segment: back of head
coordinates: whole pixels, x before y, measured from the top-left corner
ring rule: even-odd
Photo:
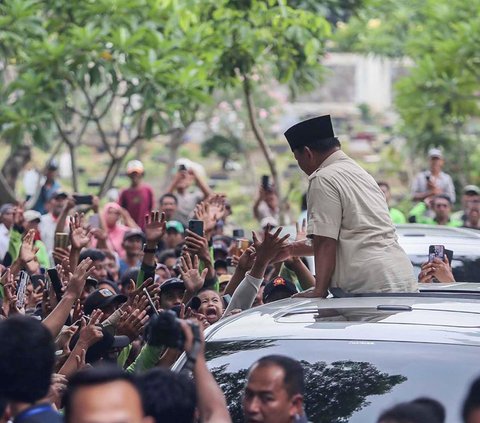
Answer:
[[[73,401],[76,391],[82,388],[95,386],[120,381],[127,382],[137,389],[137,387],[132,377],[117,366],[112,364],[102,365],[77,372],[69,381],[68,387],[63,399],[64,403],[65,419],[66,422],[72,421],[72,417]]]
[[[50,381],[53,370],[55,357],[55,349],[52,337],[47,328],[34,318],[22,316],[8,318],[0,323],[0,337],[1,341],[0,356],[0,396],[8,400],[18,402],[33,403],[46,396],[50,385]]]
[[[462,413],[463,421],[466,423],[471,413],[476,410],[480,410],[480,377],[475,380],[471,386],[463,405]]]
[[[382,413],[377,422],[378,423],[440,423],[442,420],[437,419],[428,406],[421,404],[411,402],[409,403],[402,403],[397,405]]]
[[[158,422],[192,423],[194,420],[194,416],[196,404],[196,394],[194,382],[185,375],[175,373],[165,369],[160,369],[156,368],[149,371],[139,376],[138,381],[144,406],[145,414],[152,417]]]
[[[418,404],[423,406],[430,410],[430,411],[434,416],[440,423],[444,423],[446,418],[446,414],[445,407],[438,401],[434,399],[426,397],[421,397],[412,401],[413,404]]]
[[[305,388],[304,381],[304,372],[300,363],[296,360],[286,356],[278,355],[269,355],[258,360],[251,368],[256,367],[256,368],[261,367],[276,366],[281,368],[284,373],[284,385],[289,395],[292,396],[299,394],[303,396]]]

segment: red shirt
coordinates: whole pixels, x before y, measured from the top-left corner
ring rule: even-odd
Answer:
[[[135,221],[143,230],[145,225],[145,215],[150,213],[153,208],[154,202],[154,197],[152,188],[146,184],[141,184],[140,186],[133,188],[129,188],[122,191],[119,198],[119,204],[129,212],[131,216]]]

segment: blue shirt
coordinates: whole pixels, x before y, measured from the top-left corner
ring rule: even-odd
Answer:
[[[62,423],[63,419],[61,415],[53,409],[53,407],[49,404],[40,404],[31,407],[25,410],[19,414],[14,418],[13,423]]]

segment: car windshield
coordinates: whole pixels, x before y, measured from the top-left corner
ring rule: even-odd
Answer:
[[[250,341],[208,342],[206,354],[209,367],[226,396],[233,422],[243,422],[241,407],[242,394],[249,366],[259,358],[272,354],[284,354],[300,360],[305,370],[306,387],[305,400],[309,421],[317,423],[357,423],[374,422],[383,410],[400,402],[412,400],[421,396],[429,396],[442,402],[448,411],[447,422],[460,423],[460,408],[470,383],[477,374],[475,372],[479,349],[471,346],[383,342],[304,340],[254,340]]]

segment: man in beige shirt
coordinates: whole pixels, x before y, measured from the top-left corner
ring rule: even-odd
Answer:
[[[300,167],[309,177],[308,201],[308,223],[307,232],[310,240],[295,242],[286,246],[282,256],[295,256],[314,255],[316,285],[313,289],[296,295],[302,297],[325,297],[329,287],[337,287],[351,293],[384,292],[416,292],[418,288],[410,261],[398,243],[384,195],[372,177],[344,153],[340,150],[340,143],[333,133],[330,115],[303,121],[287,130],[285,135]]]

